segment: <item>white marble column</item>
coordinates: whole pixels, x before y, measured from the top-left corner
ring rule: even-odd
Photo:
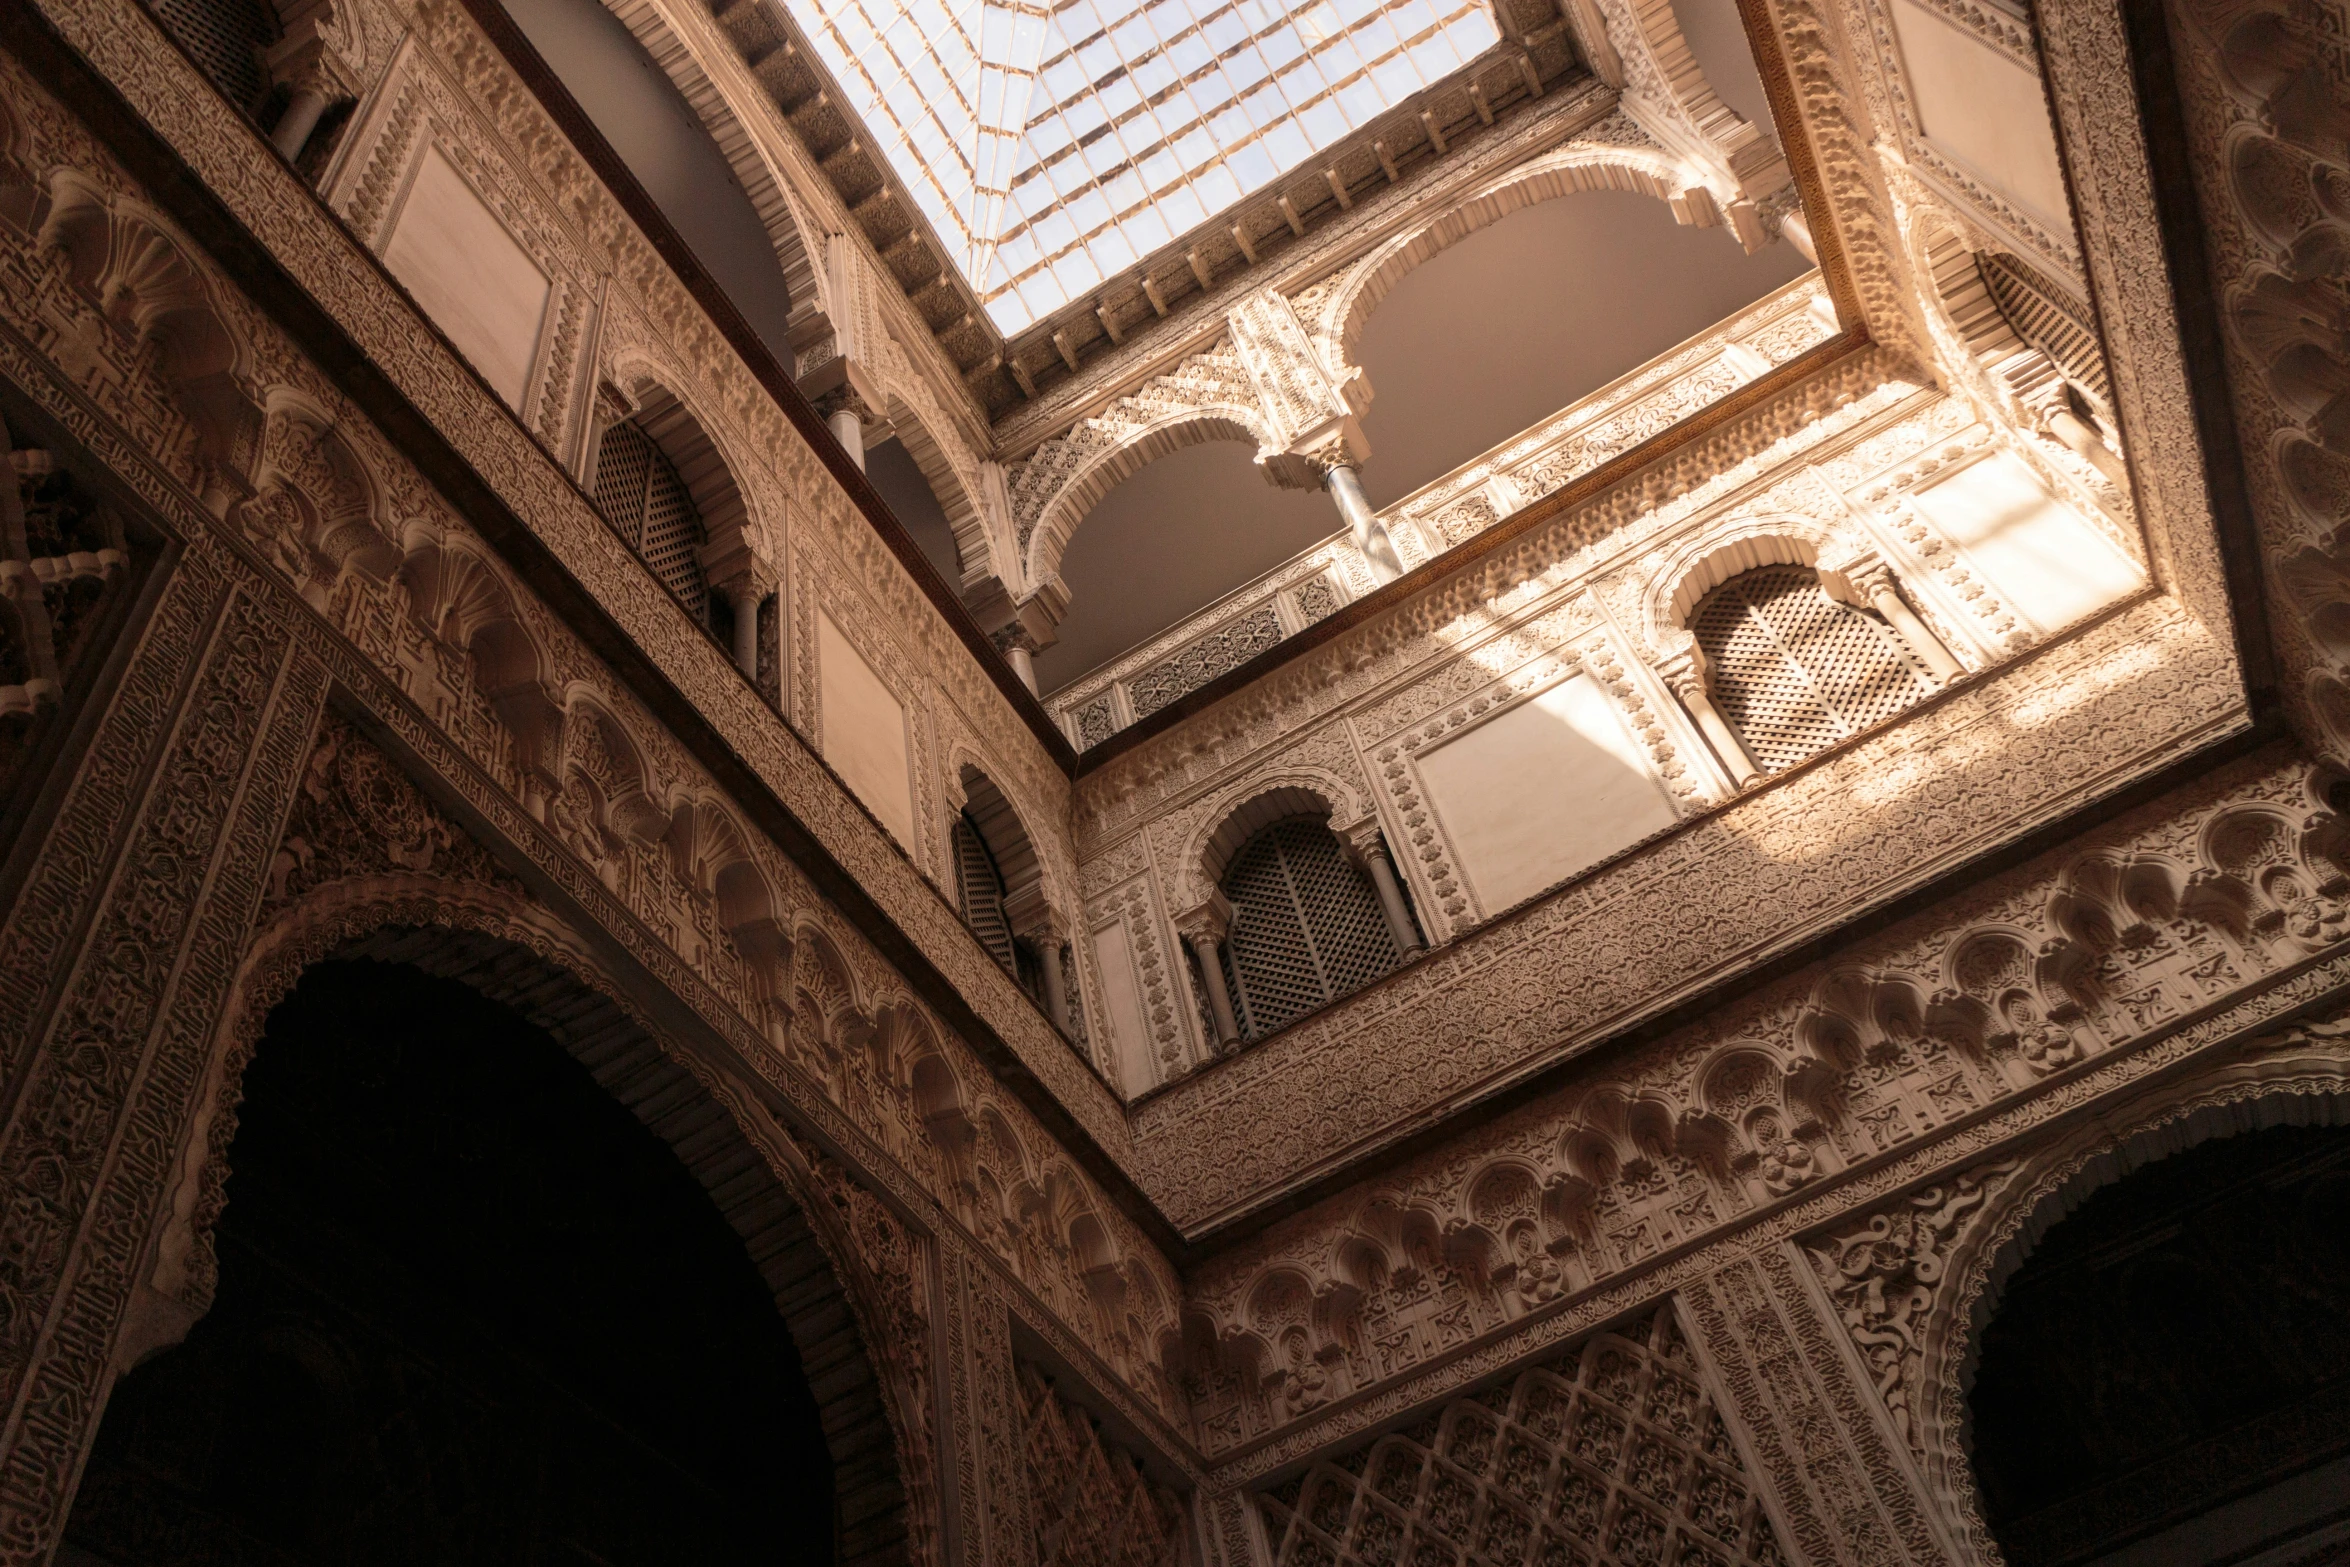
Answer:
[[[1368,565],[1375,582],[1383,585],[1403,575],[1403,568],[1386,529],[1373,512],[1362,489],[1356,468],[1348,464],[1335,464],[1327,470],[1325,483],[1352,538]]]

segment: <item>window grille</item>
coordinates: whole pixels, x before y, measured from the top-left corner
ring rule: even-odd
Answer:
[[[697,554],[703,538],[700,517],[674,465],[646,432],[633,422],[624,419],[609,426],[599,446],[594,489],[597,504],[615,530],[699,621],[709,621],[709,597]]]
[[[1263,1037],[1393,969],[1400,957],[1374,889],[1349,861],[1328,826],[1314,817],[1291,817],[1266,827],[1244,845],[1228,868],[1221,887],[1234,912],[1224,957],[1228,982],[1246,1038]]]
[[[1005,886],[993,857],[977,829],[967,816],[959,817],[953,827],[960,910],[963,919],[1002,968],[1019,978],[1017,950],[1005,908]]]
[[[1898,635],[1875,618],[1830,599],[1811,568],[1776,564],[1744,573],[1714,589],[1695,611],[1690,625],[1710,664],[1712,697],[1762,770],[1779,771],[1902,710],[1931,690],[1924,671]]]
[[[248,115],[258,109],[268,85],[257,53],[279,39],[279,29],[267,0],[149,0],[155,17],[226,97]]]
[[[1438,1562],[1450,1567],[1782,1567],[1786,1561],[1754,1475],[1748,1471],[1669,1304],[1644,1323],[1596,1335],[1575,1351],[1475,1396],[1456,1400],[1422,1423],[1328,1460],[1258,1498],[1277,1567],[1385,1567]]]

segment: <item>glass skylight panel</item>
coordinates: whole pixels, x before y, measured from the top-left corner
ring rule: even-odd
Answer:
[[[1299,167],[1412,94],[1449,75],[1499,41],[1484,0],[1068,0],[783,0],[1001,331],[1014,334],[1204,219]]]

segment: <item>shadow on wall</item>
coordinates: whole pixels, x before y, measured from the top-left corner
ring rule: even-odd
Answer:
[[[701,121],[620,20],[596,0],[503,0],[507,11],[770,351],[788,369],[794,363],[785,333],[792,302],[767,229]]]
[[[869,480],[945,582],[959,591],[961,570],[951,523],[914,458],[899,439],[893,437],[867,447],[865,469]]]
[[[1640,192],[1588,191],[1524,208],[1452,245],[1402,278],[1371,314],[1353,355],[1368,374],[1375,396],[1363,425],[1373,452],[1361,475],[1373,506],[1387,506],[1807,272],[1810,263],[1783,241],[1748,257],[1726,229],[1681,227],[1666,205]]]

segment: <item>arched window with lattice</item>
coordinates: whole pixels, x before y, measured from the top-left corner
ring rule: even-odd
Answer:
[[[967,801],[950,826],[958,909],[968,927],[999,965],[1073,1040],[1085,1037],[1070,951],[1043,896],[1042,869],[1031,841],[1005,796],[983,772],[966,764],[960,775]]]
[[[608,426],[599,446],[594,476],[595,501],[617,533],[698,620],[710,625],[714,600],[707,587],[700,560],[704,524],[675,463],[634,419],[621,419]]]
[[[980,830],[967,811],[958,816],[951,829],[956,862],[959,910],[966,924],[994,959],[1009,972],[1016,971],[1016,945],[1006,907],[1006,890],[1001,872]]]
[[[1323,819],[1301,815],[1272,822],[1234,853],[1220,885],[1233,914],[1222,957],[1242,1036],[1255,1040],[1393,970],[1402,956],[1373,884],[1352,862]]]
[[[1689,626],[1705,656],[1711,697],[1761,770],[1782,770],[1899,712],[1930,692],[1929,674],[1899,634],[1874,616],[1831,599],[1811,567],[1781,564],[1752,569],[1717,586],[1693,610]]]

